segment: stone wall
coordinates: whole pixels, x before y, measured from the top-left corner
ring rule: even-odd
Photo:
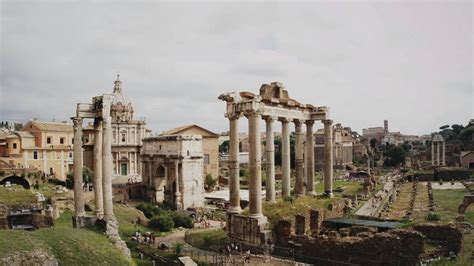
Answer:
[[[452,251],[457,253],[461,250],[462,246],[462,240],[463,234],[461,230],[457,228],[453,225],[444,225],[424,224],[414,226],[414,230],[418,231],[424,235],[430,240],[439,241],[446,245],[447,252]]]
[[[228,234],[229,238],[234,242],[238,242],[239,244],[247,249],[251,249],[253,253],[266,253],[270,241],[271,233],[267,228],[268,223],[266,217],[256,218],[249,217],[245,215],[235,214],[228,214],[227,224]]]

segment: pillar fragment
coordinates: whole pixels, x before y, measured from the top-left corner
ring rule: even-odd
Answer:
[[[94,186],[95,210],[95,213],[98,218],[102,218],[104,213],[103,206],[103,196],[102,173],[102,144],[103,135],[102,122],[98,118],[94,122],[94,145],[93,149],[94,159],[94,178],[93,182]]]
[[[103,113],[103,119],[102,126],[103,124],[102,161],[102,172],[103,194],[104,216],[105,220],[109,221],[112,220],[116,220],[113,212],[112,189],[112,169],[113,165],[112,161],[111,142],[112,136],[111,123],[110,110],[110,106],[104,104]]]
[[[439,165],[437,166],[441,165],[440,160],[440,142],[436,142],[437,157],[436,158],[436,165]]]
[[[239,164],[239,139],[238,120],[241,115],[232,115],[228,116],[230,125],[229,140],[229,190],[230,198],[229,207],[227,211],[230,213],[241,213],[240,200],[240,187]]]
[[[300,120],[294,120],[295,126],[295,166],[296,170],[295,191],[295,195],[297,196],[301,196],[305,194],[305,183],[304,179],[303,150],[303,141],[302,124]]]
[[[249,217],[258,218],[262,217],[262,208],[261,185],[261,137],[259,128],[260,116],[257,112],[252,112],[248,115],[249,131],[249,167],[250,171],[249,194]]]
[[[176,190],[175,195],[176,208],[177,210],[181,210],[183,209],[182,200],[180,189],[179,170],[179,162],[177,161],[174,162],[175,174],[175,185],[176,183],[175,192]]]
[[[444,166],[446,165],[445,158],[445,141],[443,141],[442,144],[442,165]]]
[[[265,117],[266,125],[266,146],[265,144],[266,153],[266,201],[275,202],[275,165],[274,150],[275,152],[274,143],[274,138],[273,123],[275,119],[274,117]]]
[[[326,196],[332,197],[333,195],[332,191],[333,187],[333,144],[333,136],[332,123],[333,121],[328,119],[323,121],[324,125],[325,140],[324,151],[324,192]]]
[[[80,217],[85,216],[85,213],[83,197],[83,168],[82,145],[82,123],[83,119],[80,117],[72,117],[74,133],[74,150],[73,148],[74,158],[73,160],[74,164],[73,172],[74,180],[74,193],[75,215],[76,217]]]
[[[311,195],[315,195],[314,185],[315,167],[314,160],[315,162],[314,149],[314,143],[313,128],[314,122],[313,120],[310,120],[306,121],[306,194]]]
[[[282,139],[281,143],[282,147],[281,146],[282,152],[282,157],[281,161],[282,165],[282,197],[286,197],[290,196],[290,170],[291,172],[290,165],[290,147],[289,124],[289,120],[285,118],[284,118],[280,120],[282,124],[282,134],[281,139]]]

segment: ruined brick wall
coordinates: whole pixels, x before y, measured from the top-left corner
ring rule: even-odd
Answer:
[[[453,251],[457,253],[461,250],[462,246],[462,239],[463,235],[461,230],[453,226],[449,225],[422,224],[414,226],[414,230],[415,230],[421,233],[431,240],[439,241],[445,243],[448,251]]]

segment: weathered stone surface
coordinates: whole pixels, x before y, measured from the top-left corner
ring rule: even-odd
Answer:
[[[18,252],[14,254],[3,257],[0,261],[0,265],[19,266],[58,266],[58,261],[54,257],[45,252],[41,250],[36,250],[29,252]]]
[[[461,250],[462,246],[462,240],[463,234],[461,230],[457,228],[453,225],[444,225],[424,224],[414,226],[414,230],[415,230],[425,235],[428,239],[442,242],[446,244],[448,251],[453,251],[457,253]]]

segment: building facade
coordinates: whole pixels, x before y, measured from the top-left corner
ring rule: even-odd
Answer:
[[[143,167],[143,183],[147,188],[147,196],[149,200],[159,203],[166,203],[172,205],[178,210],[197,207],[201,207],[204,201],[203,164],[204,159],[203,152],[203,138],[199,135],[169,135],[165,136],[150,137],[143,140],[143,146],[141,155]]]
[[[343,127],[340,123],[333,125],[333,157],[334,167],[341,169],[348,165],[353,165],[353,145],[355,141],[352,133],[351,129],[347,127]],[[315,165],[316,169],[321,170],[324,164],[324,147],[325,143],[324,132],[323,130],[319,130],[315,132],[315,155],[316,153]]]
[[[146,129],[146,124],[144,119],[134,120],[134,110],[131,101],[123,94],[122,87],[122,83],[118,76],[114,84],[113,94],[114,98],[110,109],[112,121],[112,146],[113,168],[113,183],[125,183],[131,180],[137,181],[141,180],[141,165],[139,161],[140,157],[141,148],[143,144],[142,140],[150,134],[150,131]],[[84,161],[84,165],[93,170],[94,126],[90,124],[83,129]]]

